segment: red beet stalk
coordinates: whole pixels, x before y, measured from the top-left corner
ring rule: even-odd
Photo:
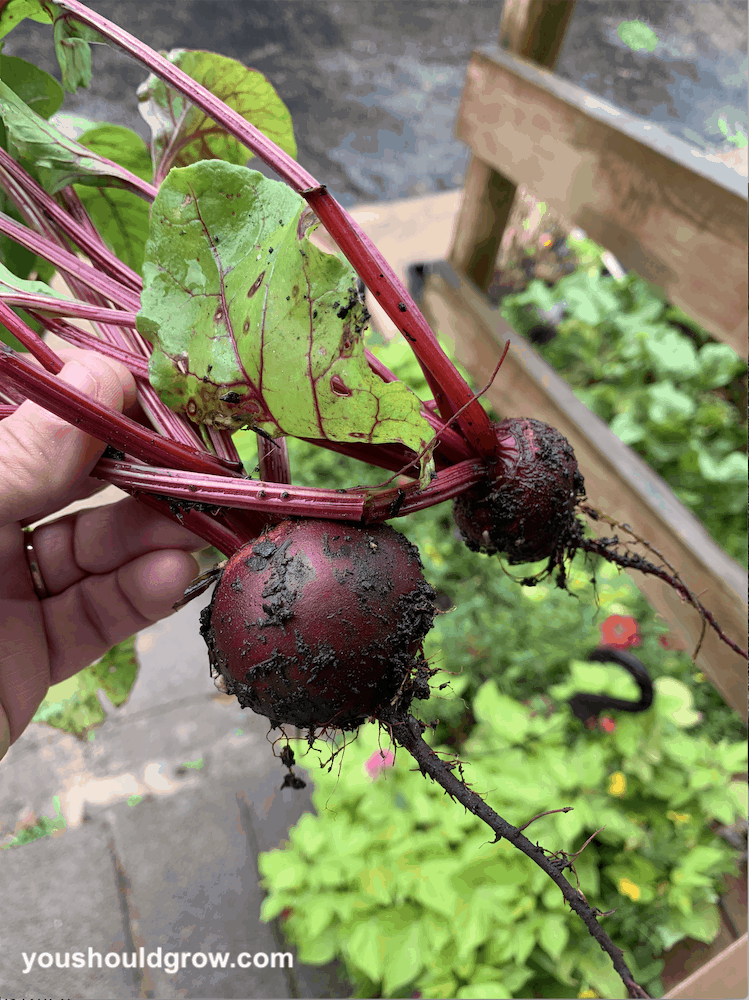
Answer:
[[[307,200],[364,282],[377,297],[387,314],[408,340],[424,371],[444,418],[448,419],[463,407],[467,407],[459,418],[461,430],[477,454],[488,457],[495,454],[496,442],[488,415],[474,398],[471,389],[442,350],[426,321],[396,275],[363,231],[318,181],[256,128],[181,70],[135,37],[76,0],[61,0],[58,6],[71,12],[77,20],[95,29],[147,67],[216,121],[269,165],[295,190]]]

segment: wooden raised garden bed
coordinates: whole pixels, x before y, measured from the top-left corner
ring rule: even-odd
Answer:
[[[653,544],[736,642],[743,642],[747,622],[747,574],[710,537],[698,519],[682,505],[664,481],[575,397],[571,389],[525,340],[510,327],[486,295],[507,223],[521,185],[610,252],[629,269],[662,288],[669,299],[742,356],[746,354],[747,304],[746,180],[719,158],[709,158],[662,131],[552,74],[574,3],[506,0],[498,45],[476,49],[469,64],[456,132],[473,150],[448,259],[426,268],[421,305],[434,329],[454,339],[456,356],[481,387],[486,383],[508,338],[512,343],[502,370],[485,397],[500,416],[534,416],[558,428],[572,443],[584,474],[589,503]],[[744,997],[747,989],[746,880],[743,876],[722,900],[725,920],[714,944],[695,949],[685,941],[674,949],[669,997],[715,998]],[[707,629],[696,661],[723,698],[747,722],[747,664]],[[694,649],[702,632],[701,616],[658,580],[637,575],[636,583],[687,649]]]

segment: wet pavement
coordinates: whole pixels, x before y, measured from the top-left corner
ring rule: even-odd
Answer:
[[[143,4],[134,0],[100,0],[89,5],[159,50],[179,47],[211,49],[232,57],[265,73],[292,112],[302,165],[347,205],[362,201],[412,197],[461,187],[468,158],[466,148],[453,136],[467,62],[474,47],[496,41],[503,4],[494,0],[434,0],[430,2],[363,0],[184,0]],[[747,134],[746,4],[741,0],[702,2],[631,0],[578,0],[555,72],[628,111],[645,116],[691,144],[727,148],[719,119],[732,134]],[[135,91],[146,75],[133,60],[111,47],[94,46],[94,76],[90,89],[65,98],[64,112],[127,124],[148,139],[149,131],[137,110]],[[59,78],[49,28],[26,20],[6,38],[5,53],[34,59]],[[620,22],[641,18],[657,38],[653,51],[632,52],[617,35]]]

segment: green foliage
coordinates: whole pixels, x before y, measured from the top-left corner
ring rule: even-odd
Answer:
[[[708,530],[733,558],[746,566],[746,426],[739,407],[745,396],[746,363],[727,345],[713,342],[682,313],[665,304],[644,281],[632,272],[620,283],[603,274],[595,259],[595,244],[580,246],[588,254],[587,265],[548,288],[540,281],[532,281],[524,292],[503,299],[502,314],[522,334],[538,323],[538,312],[563,302],[569,315],[558,325],[556,338],[536,349],[565,378],[580,399],[610,426],[611,430],[659,473],[686,507],[700,517]],[[683,332],[674,322],[690,326],[690,333]]]
[[[348,743],[309,750],[302,762],[313,770],[315,815],[306,814],[290,832],[288,847],[260,855],[260,870],[268,895],[261,910],[264,921],[284,914],[283,931],[298,948],[298,960],[314,964],[342,958],[360,996],[461,997],[574,996],[586,988],[611,998],[627,995],[610,962],[567,908],[549,878],[504,840],[494,844],[486,827],[415,770],[411,759],[399,751],[393,767],[383,766],[380,754],[389,748],[388,733],[368,724]],[[463,749],[465,779],[514,825],[564,803],[574,810],[537,819],[532,836],[551,849],[575,852],[597,828],[606,827],[574,863],[581,888],[591,904],[616,913],[605,918],[606,929],[621,946],[639,982],[658,995],[661,963],[653,957],[685,936],[712,941],[720,924],[715,897],[721,876],[735,869],[732,851],[709,831],[707,820],[732,821],[745,813],[745,785],[730,780],[745,764],[746,742],[715,744],[687,733],[675,718],[676,698],[659,687],[655,705],[646,715],[622,719],[611,737],[579,730],[566,709],[548,717],[502,694],[495,679],[478,688],[471,707],[478,722]]]
[[[40,116],[45,119],[55,113],[62,103],[64,92],[59,83],[49,74],[19,57],[0,55],[0,80]],[[46,281],[51,277],[52,267],[36,255],[5,235],[0,233],[0,264],[12,274],[26,280],[33,271]],[[15,205],[4,190],[0,190],[0,211],[22,225],[24,220]],[[3,327],[0,331],[0,340],[16,350],[23,351],[23,345]],[[14,312],[36,331],[41,329],[40,324],[21,309],[13,308]],[[0,122],[0,146],[8,152],[8,138],[4,123]]]
[[[142,267],[145,245],[149,232],[149,205],[134,192],[116,187],[95,187],[76,184],[74,188],[96,228],[109,248],[119,259],[140,274]],[[80,145],[103,157],[114,161],[145,181],[151,181],[151,158],[146,144],[136,132],[123,126],[110,124],[98,124],[85,131],[79,138]]]
[[[91,63],[90,42],[106,43],[106,39],[93,29],[86,26],[69,16],[61,16],[62,10],[48,0],[9,0],[0,11],[0,39],[4,36],[26,17],[41,23],[53,23],[55,51],[61,71],[63,87],[70,92],[75,92],[79,86],[88,87],[91,79]]]
[[[99,691],[103,691],[113,706],[118,707],[126,701],[137,676],[138,663],[135,651],[135,637],[131,637],[111,649],[98,661],[64,681],[51,687],[35,714],[33,720],[82,737],[105,720],[106,714],[99,698]]]
[[[644,50],[652,53],[656,47],[658,39],[654,32],[645,24],[640,21],[634,20],[622,22],[617,29],[617,33],[622,42],[634,51]]]
[[[43,816],[31,826],[23,828],[9,842],[2,845],[2,850],[21,846],[47,836],[54,836],[66,829],[66,822],[61,813],[59,799],[56,795],[54,799],[55,813],[54,817]]]
[[[386,383],[370,371],[360,336],[365,323],[365,308],[357,293],[355,272],[341,254],[321,251],[309,237],[318,224],[301,199],[286,185],[265,178],[259,173],[233,164],[202,161],[186,168],[174,168],[161,186],[151,211],[151,236],[147,242],[138,330],[156,345],[148,364],[151,383],[167,405],[197,422],[230,428],[251,424],[275,436],[282,434],[339,441],[400,442],[420,452],[433,433],[420,413],[420,402],[402,382]]]
[[[0,79],[26,104],[38,115],[46,120],[58,111],[64,99],[64,90],[50,74],[31,63],[19,57],[0,55]]]
[[[52,17],[40,0],[9,0],[0,11],[0,38],[6,35],[19,23],[27,17],[39,23],[51,23]]]
[[[217,159],[243,166],[254,154],[182,95],[152,74],[138,89],[141,112],[152,127],[152,150],[155,175],[165,176],[171,166],[183,167],[204,159]],[[238,61],[213,52],[185,50],[180,49],[167,53],[167,59],[252,124],[292,157],[296,157],[296,146],[290,113],[269,81],[260,72],[248,68]]]
[[[79,142],[66,136],[59,128],[36,113],[5,84],[0,81],[0,112],[6,129],[9,153],[31,172],[48,193],[54,194],[70,184],[77,183],[98,187],[129,187],[131,179],[119,163],[92,152]],[[126,148],[125,157],[130,154]]]

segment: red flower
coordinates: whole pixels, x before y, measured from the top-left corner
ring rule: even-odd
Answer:
[[[642,644],[638,633],[637,624],[634,618],[617,615],[611,615],[601,625],[602,640],[604,645],[617,649],[625,649],[631,646],[636,646]]]
[[[611,733],[615,730],[616,726],[615,722],[610,717],[604,716],[599,719],[599,726],[601,730],[607,733]]]

